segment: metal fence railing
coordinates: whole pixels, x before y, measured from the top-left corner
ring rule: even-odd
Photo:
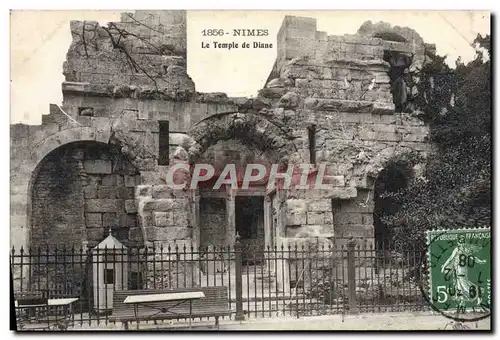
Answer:
[[[65,297],[77,297],[79,301],[73,306],[72,325],[109,323],[109,317],[112,313],[113,291],[125,289],[168,289],[180,287],[199,287],[224,286],[228,288],[230,308],[234,310],[236,318],[288,315],[298,316],[361,312],[407,311],[427,309],[427,304],[423,295],[421,270],[425,263],[425,255],[418,248],[375,245],[372,239],[352,240],[344,242],[292,243],[270,247],[246,247],[237,241],[232,247],[218,248],[212,247],[200,249],[189,246],[170,245],[153,248],[142,248],[84,249],[49,247],[33,249],[12,249],[10,256],[15,292],[39,292],[46,298]]]

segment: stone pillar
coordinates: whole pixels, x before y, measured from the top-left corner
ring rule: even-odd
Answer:
[[[193,195],[191,204],[192,214],[192,239],[193,245],[195,249],[199,249],[201,240],[200,237],[200,195],[198,190],[197,190],[192,193],[194,194]]]
[[[234,190],[230,189],[226,192],[228,193],[226,201],[226,209],[227,223],[225,239],[225,246],[230,246],[234,245],[236,234],[235,206],[235,194]]]
[[[285,296],[290,294],[289,259],[288,247],[288,243],[286,238],[278,238],[280,246],[278,246],[278,256],[277,254],[278,259],[276,265],[276,277],[278,285],[278,290],[282,291]],[[281,244],[283,244],[283,252],[280,252],[281,248]]]
[[[272,236],[272,232],[271,228],[272,228],[271,206],[271,197],[269,196],[265,196],[264,201],[264,210],[263,208],[264,215],[264,223],[265,245],[273,248],[274,244],[273,240],[274,241],[271,236]]]
[[[265,196],[264,201],[264,207],[263,211],[264,215],[264,227],[265,247],[268,249],[273,249],[275,244],[272,236],[272,227],[271,204],[271,196]],[[269,256],[269,255],[266,251],[266,257],[269,258],[270,256],[270,260],[265,259],[268,266],[267,270],[274,276],[276,272],[275,263],[274,258],[273,260],[274,255]]]
[[[277,191],[276,196],[277,194],[277,207],[276,205],[278,220],[277,218],[277,223],[276,227],[275,232],[276,237],[285,237],[286,223],[286,214],[287,190],[283,190],[281,191]]]

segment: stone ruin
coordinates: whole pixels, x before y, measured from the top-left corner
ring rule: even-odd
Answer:
[[[93,247],[105,237],[109,228],[126,245],[161,245],[214,246],[233,245],[237,231],[246,244],[271,246],[285,244],[330,243],[334,236],[373,237],[374,182],[388,160],[411,149],[426,154],[428,129],[422,121],[403,111],[404,98],[398,83],[404,70],[428,63],[428,51],[433,49],[412,29],[365,22],[356,34],[335,36],[316,30],[316,19],[286,16],[277,37],[277,58],[264,87],[255,98],[232,98],[223,93],[198,93],[186,69],[186,13],[182,11],[138,11],[122,14],[122,20],[102,28],[97,22],[71,21],[72,42],[64,64],[63,105],[50,105],[50,114],[42,115],[42,125],[11,124],[11,245],[17,248],[53,244]],[[164,182],[168,168],[179,161],[200,162],[215,164],[235,163],[239,166],[254,162],[327,164],[329,189],[304,191],[255,189],[251,195],[242,191],[172,190]]]

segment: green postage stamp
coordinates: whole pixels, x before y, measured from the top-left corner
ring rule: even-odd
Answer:
[[[469,312],[490,313],[491,295],[491,242],[490,229],[479,229],[434,230],[427,233],[429,270],[429,301],[438,311],[459,314]]]

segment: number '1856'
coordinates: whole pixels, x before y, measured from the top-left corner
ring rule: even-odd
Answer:
[[[224,30],[222,29],[205,29],[201,31],[201,32],[203,36],[223,36],[224,34]]]

